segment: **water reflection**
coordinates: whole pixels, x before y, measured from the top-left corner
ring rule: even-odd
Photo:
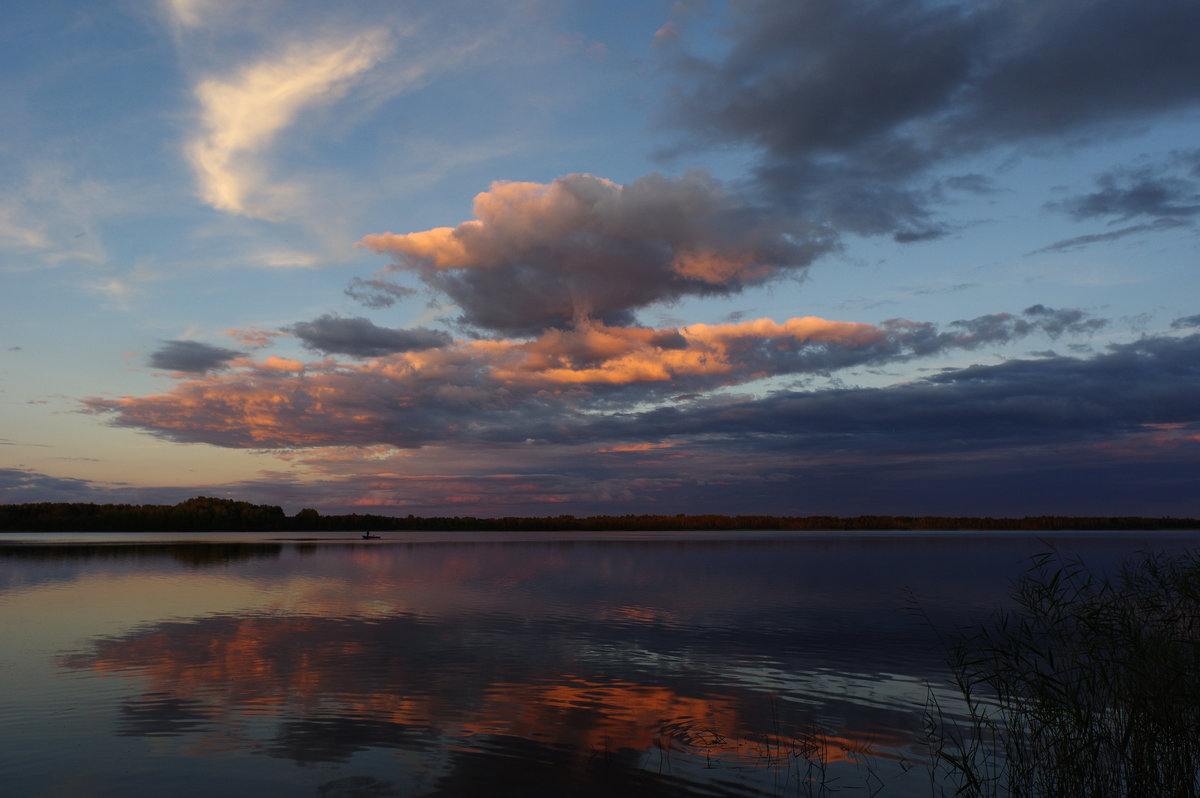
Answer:
[[[210,724],[214,716],[213,709],[193,699],[181,698],[171,693],[149,692],[123,702],[120,707],[120,719],[115,732],[123,736],[168,736],[194,732],[202,727]]]
[[[153,794],[152,786],[207,763],[188,780],[198,795],[216,788],[229,795],[262,793],[308,795],[462,795],[467,794],[802,795],[825,778],[867,794],[883,782],[886,795],[926,795],[929,787],[920,771],[922,714],[929,687],[945,675],[933,628],[949,629],[995,607],[1037,541],[1004,538],[947,551],[943,541],[854,540],[474,542],[438,544],[257,543],[205,552],[165,545],[125,557],[103,552],[12,556],[0,546],[1,624],[20,622],[4,612],[56,600],[82,602],[115,595],[114,587],[158,578],[165,593],[187,584],[204,599],[193,611],[152,618],[110,604],[123,629],[59,644],[50,663],[57,677],[41,672],[22,685],[29,702],[0,705],[10,760],[34,755],[33,746],[63,740],[61,728],[33,723],[21,737],[8,731],[13,713],[59,702],[87,737],[146,741],[130,772],[142,774],[125,792]],[[77,766],[104,778],[115,766],[84,754]],[[62,561],[86,563],[91,581],[64,576]],[[30,650],[14,672],[36,672],[38,652]],[[1110,539],[1099,550],[1102,558],[1131,548]],[[56,792],[45,780],[35,791]]]
[[[109,563],[121,570],[140,569],[146,571],[159,571],[164,563],[175,563],[191,569],[220,568],[256,559],[280,558],[285,548],[283,543],[262,541],[226,542],[128,542],[81,543],[77,542],[47,543],[36,541],[9,541],[0,536],[0,591],[34,583],[73,580],[98,565]]]
[[[112,560],[156,561],[166,559],[197,567],[218,566],[258,558],[279,557],[284,548],[282,543],[260,542],[220,543],[147,543],[128,542],[107,544],[71,543],[48,545],[33,543],[11,544],[0,546],[0,560],[50,562]]]
[[[723,670],[706,668],[720,656],[714,647],[696,642],[685,647],[663,646],[659,666],[625,655],[602,626],[587,632],[581,626],[567,631],[500,615],[434,623],[408,615],[378,619],[230,616],[161,624],[123,636],[96,640],[85,650],[61,654],[58,664],[64,669],[108,676],[138,675],[141,692],[122,705],[124,734],[140,727],[161,735],[213,723],[231,733],[245,717],[285,720],[266,752],[305,762],[344,759],[359,746],[408,746],[412,740],[449,736],[463,741],[488,736],[553,739],[580,751],[714,748],[711,741],[749,739],[779,723],[780,706],[758,693],[753,676],[727,681]],[[907,738],[894,735],[887,742],[903,746]],[[869,737],[877,744],[884,739],[876,728]],[[827,710],[837,699],[827,695],[822,703]]]

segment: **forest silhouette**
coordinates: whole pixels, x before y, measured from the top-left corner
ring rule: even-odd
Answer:
[[[1065,516],[1047,515],[1008,517],[863,515],[844,517],[825,515],[795,516],[698,514],[632,514],[577,517],[573,515],[480,517],[470,516],[392,516],[372,514],[323,514],[309,507],[289,516],[280,506],[254,504],[225,498],[195,497],[174,505],[147,505],[44,502],[0,505],[0,531],[112,531],[143,532],[293,531],[297,532],[370,530],[375,531],[766,531],[1051,531],[1200,530],[1200,519],[1189,518],[1121,516]]]

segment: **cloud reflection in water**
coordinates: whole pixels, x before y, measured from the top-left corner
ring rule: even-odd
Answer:
[[[945,673],[931,625],[944,630],[997,606],[1023,557],[1040,545],[1030,538],[998,538],[948,551],[943,539],[823,539],[810,536],[760,540],[589,541],[332,544],[229,562],[214,569],[214,590],[233,577],[249,582],[264,598],[244,610],[159,619],[58,654],[58,666],[76,677],[129,680],[115,723],[119,735],[172,739],[193,756],[243,755],[341,772],[322,784],[326,794],[458,794],[488,785],[493,795],[572,788],[575,794],[605,794],[605,786],[632,794],[779,794],[780,778],[795,792],[811,762],[839,770],[841,784],[864,779],[864,756],[891,781],[925,754],[919,742],[927,683]],[[180,572],[177,557],[162,566]],[[189,579],[211,573],[192,567]]]

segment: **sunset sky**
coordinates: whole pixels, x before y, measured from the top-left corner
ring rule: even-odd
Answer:
[[[0,500],[174,503],[199,494],[336,513],[499,516],[616,513],[1200,515],[1200,4],[1192,0],[1013,0],[963,3],[909,0],[602,0],[284,2],[9,0],[0,11]]]

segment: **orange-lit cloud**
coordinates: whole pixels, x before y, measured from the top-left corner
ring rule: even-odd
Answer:
[[[244,346],[256,349],[265,348],[273,343],[275,339],[288,336],[288,333],[272,330],[265,330],[253,327],[227,330],[223,333]]]
[[[636,308],[689,295],[727,294],[807,266],[833,245],[824,232],[765,212],[703,173],[691,172],[678,179],[652,174],[624,186],[589,174],[569,174],[550,183],[498,182],[474,198],[474,218],[458,225],[404,234],[384,233],[365,236],[360,245],[395,258],[395,268],[413,270],[432,288],[449,296],[463,311],[467,323],[490,329],[525,331],[566,326],[585,316],[625,325]]]
[[[661,443],[650,443],[620,444],[594,450],[599,453],[646,452],[672,448],[678,444],[671,442],[663,442]]]
[[[172,438],[236,447],[289,449],[338,445],[416,447],[431,443],[475,440],[524,428],[555,424],[560,431],[579,423],[591,403],[602,402],[615,391],[643,401],[658,401],[682,391],[703,392],[777,376],[823,374],[847,368],[1016,338],[1037,329],[1035,322],[1001,314],[957,323],[944,332],[931,325],[892,320],[880,326],[807,317],[777,322],[765,319],[718,325],[697,324],[676,330],[614,325],[586,318],[565,329],[550,329],[529,340],[508,338],[452,341],[445,334],[385,330],[362,320],[345,319],[327,335],[340,351],[386,352],[394,339],[419,339],[420,351],[397,351],[350,364],[329,359],[308,363],[272,356],[260,361],[238,357],[231,370],[194,377],[159,395],[89,400],[91,410],[112,414],[115,423],[149,429]],[[343,340],[362,333],[363,341]]]

